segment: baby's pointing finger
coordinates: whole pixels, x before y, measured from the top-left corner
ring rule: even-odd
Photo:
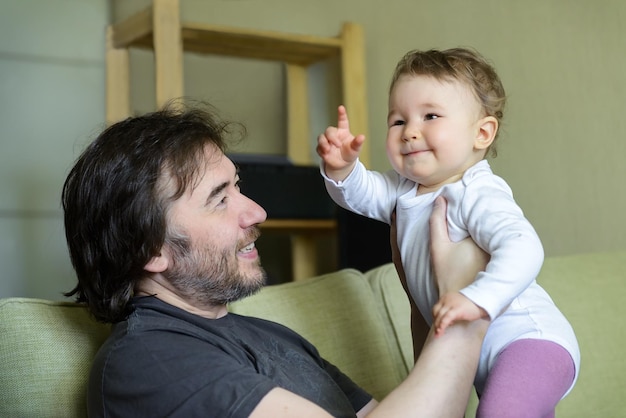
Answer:
[[[338,108],[338,123],[337,128],[340,129],[344,129],[349,131],[349,121],[346,108],[342,105],[341,104]]]

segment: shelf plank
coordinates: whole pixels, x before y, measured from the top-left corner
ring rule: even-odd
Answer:
[[[340,54],[342,46],[342,40],[337,37],[324,37],[296,34],[288,34],[270,31],[254,30],[217,25],[181,22],[181,34],[184,51],[205,54],[211,54],[252,59],[278,61],[305,66]],[[148,49],[154,49],[153,38],[153,23],[150,19],[152,10],[145,10],[113,26],[113,45],[117,48],[127,48],[134,47]]]
[[[147,39],[152,48],[153,16],[153,7],[149,7],[118,23],[111,25],[111,42],[113,47],[118,49],[125,48],[139,44],[145,45]]]
[[[342,46],[342,41],[338,38],[318,37],[309,35],[289,34],[267,31],[245,29],[222,26],[188,23],[183,23],[182,28],[184,48],[187,51],[206,54],[214,54],[255,59],[261,59],[277,61],[301,65],[307,65],[339,54]]]
[[[320,232],[321,233],[326,233],[335,231],[337,227],[337,222],[333,219],[269,219],[258,226],[263,230],[268,231],[284,231],[288,232],[305,231],[312,233]]]

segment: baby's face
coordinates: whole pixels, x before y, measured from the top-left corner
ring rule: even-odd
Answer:
[[[458,180],[467,169],[483,158],[485,152],[479,153],[475,148],[475,142],[480,130],[478,126],[481,119],[481,107],[469,87],[457,81],[441,81],[429,76],[402,75],[397,81],[392,90],[389,98],[388,131],[386,143],[387,154],[393,168],[400,174],[420,184],[421,188],[435,190],[444,185]]]

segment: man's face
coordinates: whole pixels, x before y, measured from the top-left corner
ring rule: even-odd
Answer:
[[[266,212],[258,204],[241,194],[238,183],[239,177],[231,160],[209,145],[205,151],[206,163],[204,169],[200,170],[200,178],[195,187],[190,187],[181,198],[173,202],[168,211],[167,218],[169,227],[165,247],[171,253],[171,263],[164,273],[180,297],[195,306],[213,306],[222,305],[249,295],[261,288],[265,282],[265,273],[261,266],[255,243],[260,234],[256,225],[266,220]]]

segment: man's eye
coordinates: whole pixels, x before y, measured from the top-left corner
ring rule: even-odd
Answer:
[[[425,120],[433,120],[438,118],[439,116],[435,114],[430,113],[426,115],[425,116]]]

